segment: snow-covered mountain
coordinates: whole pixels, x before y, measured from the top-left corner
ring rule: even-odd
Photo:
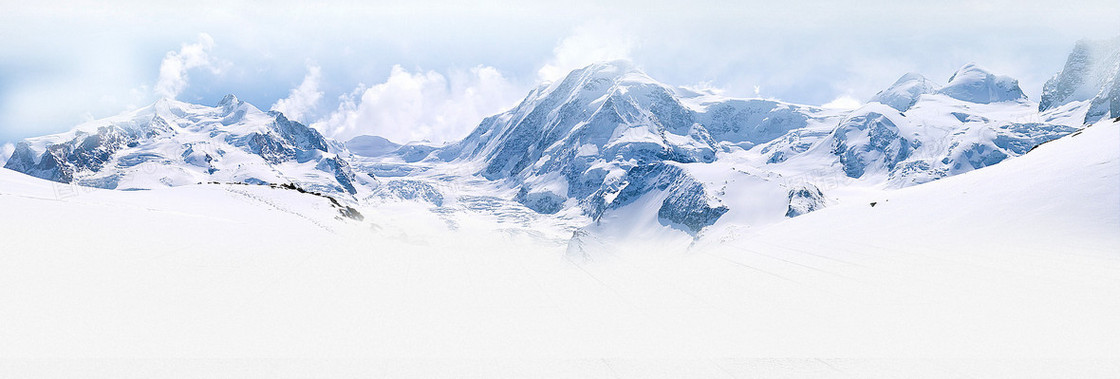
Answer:
[[[873,102],[851,112],[831,130],[799,131],[759,149],[766,162],[779,171],[789,173],[816,165],[818,172],[828,173],[831,168],[840,168],[844,176],[870,183],[886,183],[895,188],[918,184],[996,164],[1009,157],[1021,155],[1037,145],[1076,131],[1080,125],[1062,115],[1037,114],[1032,103],[1022,100],[985,104],[956,99],[942,93],[922,94],[904,113],[894,108]]]
[[[942,94],[952,98],[971,103],[987,104],[991,103],[1026,100],[1026,96],[1018,85],[1018,81],[1009,77],[995,75],[979,67],[973,63],[969,63],[959,69],[944,86],[939,85],[918,73],[908,73],[904,75],[889,87],[873,96],[869,102],[878,102],[892,107],[901,112],[906,112],[917,102],[922,95]]]
[[[1076,131],[1081,123],[1073,122],[1068,111],[1037,113],[1013,79],[992,74],[972,64],[963,67],[942,87],[916,73],[909,73],[873,97],[869,103],[841,117],[836,124],[824,127],[798,129],[748,152],[757,155],[755,165],[787,175],[821,174],[818,179],[826,179],[840,171],[845,177],[860,180],[866,184],[885,183],[894,187],[909,186],[995,164],[1007,158],[1020,155],[1037,145]]]
[[[1063,69],[1047,82],[1044,86],[1039,107],[1040,112],[1055,109],[1071,103],[1088,102],[1088,107],[1085,111],[1084,123],[1089,124],[1106,117],[1115,118],[1120,116],[1120,37],[1104,41],[1079,41],[1071,52]]]
[[[797,194],[811,194],[850,178],[863,185],[910,186],[984,167],[1026,152],[1037,145],[1076,131],[1079,124],[1070,124],[1068,114],[1039,114],[1014,79],[995,75],[972,64],[965,65],[942,87],[917,74],[907,74],[865,106],[850,112],[758,99],[738,99],[691,91],[657,82],[627,61],[599,63],[575,71],[562,80],[536,89],[517,107],[486,119],[466,139],[445,148],[432,148],[429,156],[404,161],[477,168],[472,172],[514,188],[516,200],[543,214],[576,208],[600,224],[620,217],[606,217],[611,212],[623,213],[629,225],[641,220],[656,220],[652,227],[668,226],[695,234],[736,209],[731,203],[741,203],[738,213],[751,223],[766,223],[824,206],[828,201],[816,201],[813,205],[793,204],[806,200]],[[744,196],[758,197],[747,205],[738,200]]]
[[[517,200],[541,213],[555,213],[567,207],[579,207],[596,220],[610,210],[621,208],[652,192],[657,192],[660,204],[656,216],[694,231],[710,224],[727,210],[710,190],[696,180],[682,164],[715,162],[718,153],[749,148],[825,118],[820,109],[766,100],[729,99],[687,91],[657,82],[625,60],[592,65],[575,71],[562,80],[536,89],[519,105],[507,112],[488,118],[464,140],[436,152],[434,156],[451,161],[476,161],[481,163],[480,174],[488,179],[508,181],[518,186]]]
[[[763,99],[732,98],[659,83],[628,61],[603,62],[578,69],[556,82],[541,85],[511,110],[487,118],[463,140],[441,147],[418,144],[399,145],[380,137],[364,136],[339,144],[277,112],[264,112],[231,96],[213,107],[163,100],[134,112],[82,124],[71,132],[22,141],[7,164],[8,168],[51,180],[112,189],[143,189],[209,182],[294,185],[299,188],[337,195],[352,204],[374,207],[393,202],[421,202],[452,224],[455,212],[482,212],[528,225],[549,218],[569,229],[583,228],[583,235],[629,235],[675,229],[693,237],[714,224],[765,225],[811,212],[842,200],[858,188],[901,188],[988,167],[1078,130],[1109,97],[1115,82],[1116,60],[1114,41],[1100,44],[1079,43],[1064,70],[1048,84],[1041,105],[1029,101],[1017,81],[967,63],[941,85],[917,73],[907,73],[859,109],[844,111]]]
[[[350,167],[344,147],[325,138],[317,131],[287,118],[279,112],[264,112],[230,95],[213,107],[197,105],[164,99],[144,108],[117,116],[85,123],[66,133],[29,139],[19,143],[5,167],[49,180],[109,189],[147,189],[212,181],[257,184],[295,184],[304,189],[341,194],[355,194],[360,183]]]
[[[896,109],[900,112],[904,112],[914,105],[921,95],[937,93],[938,87],[935,83],[918,73],[907,73],[886,89],[879,92],[870,99],[870,102],[878,102],[892,107]]]
[[[1009,77],[994,75],[970,63],[962,67],[949,79],[949,83],[937,92],[950,97],[968,102],[986,104],[996,102],[1016,101],[1027,98],[1019,87],[1018,81]]]

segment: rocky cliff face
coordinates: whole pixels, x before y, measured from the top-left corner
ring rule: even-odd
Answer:
[[[809,183],[802,183],[790,189],[788,195],[789,203],[787,208],[786,217],[796,217],[825,207],[829,203],[822,191],[814,185]]]
[[[1106,117],[1120,117],[1120,37],[1106,41],[1079,41],[1071,52],[1063,69],[1045,83],[1039,106],[1039,111],[1051,110],[1073,102],[1086,101],[1090,104],[1083,123],[1089,124]]]

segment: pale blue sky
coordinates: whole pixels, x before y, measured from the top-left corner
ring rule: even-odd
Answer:
[[[104,117],[153,102],[162,93],[190,102],[213,104],[229,92],[266,110],[274,105],[342,140],[357,134],[381,134],[396,140],[453,140],[464,136],[481,118],[513,105],[533,86],[593,60],[628,57],[653,77],[669,84],[716,88],[729,96],[760,96],[816,106],[845,96],[864,101],[906,72],[916,71],[945,82],[957,67],[969,62],[1018,79],[1029,97],[1037,99],[1043,82],[1060,68],[1076,39],[1102,39],[1120,35],[1120,7],[1113,1],[945,1],[929,4],[892,1],[624,1],[603,5],[581,0],[544,2],[490,1],[472,7],[453,2],[329,2],[325,3],[214,1],[191,2],[91,1],[32,2],[0,0],[0,139],[0,143],[66,130],[85,119]]]

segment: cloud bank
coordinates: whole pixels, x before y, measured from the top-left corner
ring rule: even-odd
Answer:
[[[319,89],[322,78],[320,66],[308,64],[308,71],[300,85],[290,91],[288,97],[279,100],[271,106],[271,109],[285,114],[287,118],[305,123],[309,121],[310,113],[318,107],[318,104],[324,93]]]
[[[848,95],[842,95],[822,105],[822,108],[831,109],[840,109],[849,110],[858,108],[863,104],[860,100]]]
[[[538,71],[538,79],[545,81],[555,81],[561,79],[571,71],[597,62],[629,58],[636,44],[635,39],[627,29],[621,23],[610,23],[603,21],[593,21],[576,27],[573,33],[559,42],[553,51],[553,57],[542,67]]]
[[[461,5],[424,1],[390,5],[347,1],[312,8],[285,2],[267,7],[241,0],[208,2],[208,6],[184,7],[158,2],[135,2],[123,7],[106,7],[94,1],[66,0],[59,2],[25,2],[0,12],[0,34],[18,37],[0,39],[0,142],[69,130],[88,113],[97,119],[151,103],[158,94],[211,105],[230,92],[265,109],[272,103],[308,122],[326,121],[348,99],[356,110],[368,85],[351,94],[357,83],[385,83],[394,63],[423,79],[432,68],[451,86],[453,68],[493,67],[518,90],[517,100],[537,81],[559,79],[572,69],[597,61],[628,57],[655,78],[669,84],[710,83],[735,97],[764,96],[802,104],[824,104],[845,95],[865,101],[906,72],[916,71],[942,82],[965,62],[976,61],[995,72],[1019,79],[1024,91],[1036,101],[1043,82],[1059,70],[1077,38],[1114,38],[1120,7],[1106,0],[1077,0],[1057,10],[1047,1],[1019,1],[918,3],[877,0],[859,4],[833,3],[814,0],[783,2],[670,1],[572,2],[557,4],[527,2]],[[318,103],[301,101],[291,92],[310,60],[321,66]],[[410,140],[411,131],[395,138]],[[424,109],[441,108],[425,102]]]
[[[369,87],[361,85],[350,93],[340,97],[338,109],[312,125],[326,135],[344,141],[360,135],[378,135],[397,142],[424,141],[439,144],[464,138],[482,119],[510,108],[523,98],[530,87],[515,82],[493,67],[482,65],[466,70],[452,70],[445,74],[435,71],[417,70],[413,72],[395,64],[386,81]],[[636,40],[619,22],[591,21],[577,27],[554,47],[552,54],[538,70],[536,81],[550,82],[561,79],[571,71],[601,61],[629,58]],[[310,96],[302,99],[302,93],[309,92],[302,83],[300,88],[294,89],[287,99],[281,100],[272,108],[288,107],[306,115],[306,111],[294,105],[307,102],[293,99],[319,100]]]
[[[493,67],[477,66],[468,70],[453,70],[446,75],[433,71],[418,70],[413,73],[396,64],[385,82],[368,87],[361,85],[351,93],[341,97],[337,110],[321,121],[313,125],[326,135],[341,140],[347,140],[359,135],[378,135],[397,142],[426,140],[436,144],[464,138],[484,117],[503,111],[517,102],[525,93],[524,89],[514,84]]]
[[[181,94],[188,84],[188,71],[198,68],[208,68],[216,74],[221,71],[214,59],[210,56],[210,52],[214,45],[214,40],[209,34],[201,33],[197,42],[190,44],[183,44],[179,51],[169,51],[162,60],[159,70],[159,77],[154,89],[157,95],[168,98],[175,98]]]
[[[10,158],[14,151],[15,147],[12,143],[4,143],[0,148],[0,166],[4,166],[9,158]]]

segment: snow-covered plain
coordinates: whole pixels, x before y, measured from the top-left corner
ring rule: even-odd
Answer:
[[[212,376],[597,377],[1114,377],[1120,373],[1120,201],[1120,125],[1105,121],[994,166],[904,189],[867,188],[823,210],[757,228],[717,223],[693,241],[656,224],[607,245],[611,252],[588,261],[571,256],[563,225],[544,227],[536,214],[495,215],[474,203],[443,217],[417,202],[393,202],[360,208],[365,220],[346,219],[324,198],[266,186],[202,184],[141,191],[109,191],[45,181],[0,169],[0,232],[0,373],[5,377],[113,377]]]

